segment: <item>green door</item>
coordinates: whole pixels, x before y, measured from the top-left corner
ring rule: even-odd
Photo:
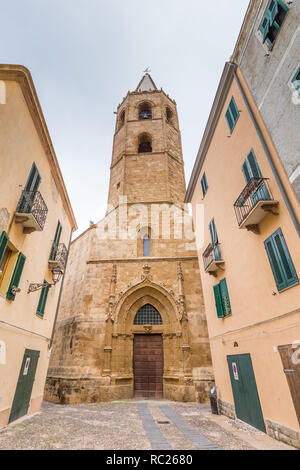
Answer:
[[[14,398],[9,419],[9,423],[27,414],[29,406],[35,375],[36,370],[40,352],[35,350],[26,349],[24,355],[19,376]]]
[[[243,354],[239,355],[232,355],[227,357],[231,382],[235,405],[236,415],[241,420],[264,432],[266,432],[264,421],[257,389],[256,382],[251,359],[250,354]]]

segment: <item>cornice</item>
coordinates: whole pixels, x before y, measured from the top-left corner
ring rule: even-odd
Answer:
[[[40,139],[49,162],[52,174],[62,199],[63,204],[72,226],[73,230],[77,230],[77,225],[71,204],[67,192],[63,178],[47,126],[32,78],[29,70],[25,67],[21,65],[0,64],[0,80],[7,81],[15,81],[19,83],[24,97]]]
[[[126,259],[123,258],[119,259],[108,259],[94,260],[90,260],[85,263],[89,264],[93,264],[114,263],[120,263],[141,262],[148,262],[146,263],[155,262],[159,262],[163,261],[172,262],[177,261],[175,262],[181,261],[185,261],[198,260],[198,256],[191,256],[187,257],[162,257],[156,258],[146,257],[148,258],[143,257]]]

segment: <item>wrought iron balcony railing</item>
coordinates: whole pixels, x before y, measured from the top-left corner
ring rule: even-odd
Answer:
[[[203,259],[205,272],[207,272],[211,274],[214,274],[224,263],[223,259],[222,261],[220,246],[217,242],[216,244],[210,243],[205,250],[203,254]]]
[[[252,178],[243,190],[234,204],[235,211],[239,228],[245,228],[259,234],[258,225],[265,216],[269,213],[276,215],[279,213],[275,210],[278,205],[278,201],[274,200],[268,183],[268,179],[264,178]]]
[[[15,219],[16,223],[21,223],[24,228],[24,233],[30,233],[34,231],[42,231],[44,227],[45,223],[47,217],[48,209],[39,191],[29,191],[23,190],[16,211],[15,215]]]
[[[54,267],[58,266],[62,268],[64,270],[66,265],[67,257],[67,249],[64,243],[58,243],[60,244],[53,243],[49,259],[49,266]]]

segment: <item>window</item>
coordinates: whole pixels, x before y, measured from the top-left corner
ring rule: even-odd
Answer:
[[[43,319],[45,307],[49,290],[49,286],[45,286],[47,287],[42,288],[40,296],[36,314]],[[44,280],[44,284],[45,283],[48,281]]]
[[[10,300],[14,300],[15,298],[15,294],[12,290],[13,288],[17,288],[19,285],[20,280],[24,266],[26,258],[22,253],[19,253],[15,268],[12,276],[6,296],[6,298]]]
[[[211,242],[214,248],[214,258],[216,261],[221,260],[221,255],[217,232],[214,219],[212,219],[209,225],[209,227],[211,238]]]
[[[201,184],[203,196],[203,199],[207,191],[208,187],[207,183],[206,174],[204,173],[201,180]]]
[[[275,280],[278,290],[279,291],[298,283],[299,281],[295,268],[293,263],[281,229],[280,228],[270,236],[264,243]]]
[[[25,212],[30,212],[32,207],[36,191],[38,190],[41,180],[41,178],[36,166],[34,162],[33,164],[30,173],[23,192],[22,195],[21,200],[18,207],[22,208],[22,212],[27,213]],[[29,195],[27,194],[30,193]]]
[[[251,189],[251,199],[254,204],[261,200],[269,200],[270,196],[269,192],[265,184],[255,155],[253,150],[251,150],[244,162],[242,166],[242,169],[245,179],[247,185],[252,188],[253,185],[253,192]]]
[[[123,127],[125,120],[125,110],[123,110],[120,115],[119,122],[119,130],[122,126]]]
[[[147,134],[141,134],[143,135],[139,136],[138,143],[138,153],[145,153],[152,152],[152,146],[151,137]]]
[[[265,43],[271,48],[279,32],[286,15],[288,11],[288,8],[282,0],[270,0],[265,14],[261,23],[260,30],[263,36],[263,43],[267,42]]]
[[[147,103],[144,103],[139,106],[139,119],[142,120],[148,119],[152,119],[152,112],[151,105]]]
[[[145,234],[143,238],[143,256],[150,256],[150,239],[149,234]]]
[[[224,278],[218,284],[213,287],[214,291],[215,301],[217,312],[218,319],[219,318],[223,318],[228,316],[232,314],[229,296],[227,286],[226,279]]]
[[[293,86],[298,92],[299,96],[300,94],[300,67],[299,67],[296,73],[292,79],[291,81]]]
[[[157,310],[150,304],[147,304],[140,308],[136,315],[134,319],[134,325],[144,325],[148,324],[153,325],[160,325],[162,324],[162,320],[161,316]]]
[[[166,118],[167,122],[172,123],[173,121],[173,114],[170,108],[168,106],[166,109]]]
[[[239,112],[233,96],[228,107],[226,114],[226,118],[231,134],[234,128],[239,116]]]

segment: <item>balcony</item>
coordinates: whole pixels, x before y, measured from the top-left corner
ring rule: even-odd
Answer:
[[[203,253],[203,259],[205,272],[211,274],[215,276],[218,269],[223,268],[224,262],[222,259],[221,254],[220,248],[219,244],[214,244],[210,243]]]
[[[259,233],[259,223],[270,213],[274,215],[278,215],[277,209],[279,202],[273,199],[268,183],[267,178],[252,178],[243,190],[234,204],[235,211],[239,228],[249,230],[255,233]]]
[[[44,227],[48,211],[48,209],[39,191],[26,191],[24,190],[19,201],[15,214],[15,222],[23,224],[23,232],[27,234],[31,233],[35,231],[42,231]]]
[[[64,271],[65,269],[67,258],[67,249],[64,243],[59,243],[58,245],[54,243],[52,247],[49,259],[48,264],[51,269],[58,266]]]

